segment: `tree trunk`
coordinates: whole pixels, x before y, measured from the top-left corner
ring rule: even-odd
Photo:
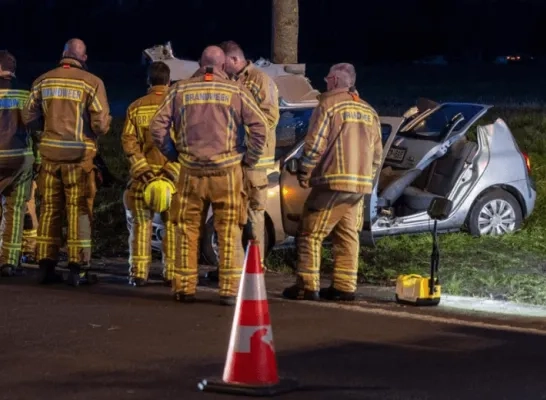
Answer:
[[[294,64],[298,62],[298,42],[299,20],[299,13],[298,0],[272,0],[272,35],[273,45],[272,43],[273,62],[281,64]]]

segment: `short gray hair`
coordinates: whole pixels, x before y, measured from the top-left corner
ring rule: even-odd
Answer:
[[[349,63],[339,63],[334,65],[330,69],[330,73],[337,76],[342,86],[351,87],[355,85],[356,79],[356,71],[353,65]]]

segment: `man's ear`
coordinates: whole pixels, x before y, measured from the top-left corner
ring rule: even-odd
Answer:
[[[82,61],[86,62],[87,60],[87,54],[86,54],[82,56]]]

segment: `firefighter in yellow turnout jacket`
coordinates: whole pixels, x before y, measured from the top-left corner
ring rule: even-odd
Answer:
[[[37,78],[33,84],[30,96],[23,113],[23,118],[26,123],[43,118],[43,134],[38,143],[42,162],[37,181],[38,191],[41,197],[37,245],[37,257],[40,267],[40,282],[45,283],[57,280],[55,270],[62,238],[62,230],[61,218],[65,207],[68,224],[67,237],[68,258],[70,273],[68,283],[78,285],[82,267],[89,265],[91,257],[91,226],[94,200],[96,192],[95,167],[93,160],[97,151],[97,137],[106,134],[110,128],[111,120],[105,88],[102,80],[86,70],[85,62],[87,58],[85,45],[81,40],[73,39],[67,43],[59,66]]]
[[[334,64],[326,78],[328,92],[321,95],[319,103],[311,118],[298,173],[298,179],[302,187],[313,187],[305,204],[298,239],[297,284],[283,291],[283,296],[290,299],[318,300],[319,296],[329,300],[354,300],[356,290],[359,247],[359,235],[363,222],[363,197],[372,191],[373,178],[380,164],[382,155],[381,129],[378,115],[371,106],[359,98],[354,88],[356,74],[352,64]],[[322,242],[332,231],[333,237],[334,269],[332,285],[319,291],[320,266]]]
[[[24,126],[21,116],[23,107],[29,96],[29,91],[17,89],[15,82],[16,60],[9,52],[0,50],[0,191],[2,206],[2,223],[3,227],[0,257],[0,270],[2,276],[11,276],[21,271],[18,267],[21,255],[25,205],[30,197],[34,159],[32,141],[28,129]]]
[[[200,69],[193,78],[179,82],[172,87],[151,123],[150,130],[156,144],[171,162],[178,159],[181,165],[177,199],[171,210],[179,224],[177,239],[177,257],[175,275],[172,285],[175,301],[194,301],[198,278],[198,242],[209,206],[213,208],[215,229],[218,235],[219,249],[219,293],[223,304],[234,305],[242,270],[243,258],[241,229],[247,221],[246,212],[247,207],[243,185],[243,166],[253,167],[262,155],[267,129],[267,123],[263,114],[256,105],[249,91],[241,85],[228,79],[224,71],[225,57],[220,47],[210,46],[202,53]],[[171,125],[175,131],[175,142],[171,140],[170,133]],[[238,129],[243,123],[248,130]]]
[[[267,188],[268,184],[267,169],[274,167],[274,161],[276,142],[276,129],[279,119],[279,99],[277,86],[271,77],[253,65],[250,61],[246,60],[243,52],[239,45],[232,41],[226,41],[220,46],[226,54],[226,72],[249,89],[259,107],[266,117],[268,124],[268,131],[263,155],[255,167],[246,171],[248,198],[249,202],[248,217],[251,226],[252,236],[260,242],[260,254],[262,258],[262,265],[266,254],[265,241],[265,223],[264,219],[267,200]]]
[[[133,217],[132,230],[130,236],[130,284],[137,286],[142,286],[146,283],[151,262],[151,245],[152,223],[154,212],[144,200],[144,189],[149,182],[160,176],[170,180],[174,183],[178,181],[180,166],[179,162],[170,162],[161,153],[154,144],[149,129],[150,121],[167,92],[170,79],[170,71],[168,66],[161,62],[155,62],[150,65],[148,72],[148,82],[150,86],[148,94],[132,103],[128,108],[122,136],[122,145],[130,164],[130,174],[131,178],[125,195],[126,205]],[[166,283],[170,284],[173,278],[175,262],[175,226],[169,217],[168,210],[160,214],[165,227],[165,236],[163,240],[163,275]]]

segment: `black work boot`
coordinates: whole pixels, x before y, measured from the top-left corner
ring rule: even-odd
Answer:
[[[325,288],[320,289],[320,297],[326,300],[335,301],[354,301],[356,297],[354,292],[345,292],[336,289],[332,286]]]
[[[69,273],[68,274],[66,283],[71,286],[72,286],[76,287],[80,285],[81,277],[82,279],[81,272],[81,267],[78,263],[70,262],[68,264]]]
[[[8,277],[21,276],[25,275],[25,271],[22,267],[17,267],[11,264],[5,264],[1,266],[0,267],[0,275],[3,277]]]
[[[98,282],[98,278],[96,274],[92,274],[89,270],[89,263],[85,263],[83,269],[81,264],[73,262],[69,262],[68,265],[69,272],[68,274],[66,283],[71,286],[77,287],[83,284],[91,285]]]
[[[237,297],[235,296],[220,296],[220,302],[222,305],[231,306],[235,306],[237,301]]]
[[[282,292],[282,296],[287,299],[294,300],[303,300],[316,301],[320,300],[319,293],[318,291],[312,291],[303,289],[300,285],[296,284],[287,288]]]
[[[128,282],[130,286],[139,287],[143,287],[147,285],[147,280],[143,278],[130,277]]]
[[[40,259],[39,263],[38,284],[48,284],[63,283],[63,277],[55,271],[56,265],[56,261],[49,259]]]
[[[181,292],[175,292],[173,296],[173,299],[178,302],[185,303],[191,303],[195,302],[196,299],[194,294],[185,294]]]

